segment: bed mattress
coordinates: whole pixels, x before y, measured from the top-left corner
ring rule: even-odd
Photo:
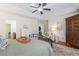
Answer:
[[[8,44],[8,45],[4,50],[0,50],[0,55],[4,56],[2,55],[7,56],[49,56],[54,55],[53,50],[50,45],[49,43],[39,40],[35,39],[33,39],[28,43],[21,43],[13,39],[9,39]]]

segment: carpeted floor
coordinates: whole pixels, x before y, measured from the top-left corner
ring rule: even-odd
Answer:
[[[67,47],[63,45],[55,44],[54,42],[53,47],[53,49],[56,57],[57,56],[79,56],[79,49],[78,49]]]

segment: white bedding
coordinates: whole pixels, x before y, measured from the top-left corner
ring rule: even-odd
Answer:
[[[11,39],[10,38],[9,43],[6,49],[4,50],[0,50],[0,55],[11,56],[50,56],[54,54],[52,49],[49,43],[39,40],[34,39],[32,40],[31,41],[31,42],[25,44],[17,42],[16,40]]]

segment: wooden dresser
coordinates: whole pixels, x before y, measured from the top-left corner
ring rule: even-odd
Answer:
[[[74,47],[79,48],[79,14],[77,15],[76,15],[66,18],[66,43],[69,44]]]

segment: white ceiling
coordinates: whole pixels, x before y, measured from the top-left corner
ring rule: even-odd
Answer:
[[[36,5],[38,4],[30,3],[11,3],[7,4],[9,3],[5,4],[6,3],[2,4],[4,3],[0,3],[0,10],[4,12],[4,11],[7,12],[14,13],[19,15],[20,14],[21,15],[33,17],[41,19],[43,19],[41,18],[46,19],[48,17],[50,17],[50,15],[55,15],[53,14],[57,15],[61,15],[74,12],[77,12],[79,8],[79,4],[77,3],[49,3],[44,7],[49,8],[52,10],[50,11],[44,11],[44,14],[42,15],[38,12],[33,13],[31,12],[35,10],[36,9],[29,7],[32,5],[38,6]]]

